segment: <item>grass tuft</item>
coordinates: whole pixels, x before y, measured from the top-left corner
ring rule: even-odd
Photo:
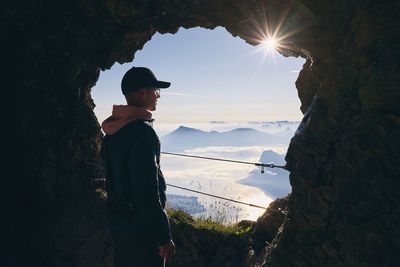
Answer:
[[[178,224],[189,224],[198,229],[205,229],[226,234],[241,237],[248,239],[250,238],[250,235],[254,227],[250,226],[244,227],[239,225],[238,223],[223,223],[215,221],[210,218],[194,218],[189,214],[183,211],[179,210],[167,209],[167,212],[170,218],[176,220]]]

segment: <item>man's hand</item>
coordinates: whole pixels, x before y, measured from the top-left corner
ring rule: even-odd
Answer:
[[[159,255],[167,260],[171,258],[175,253],[175,245],[173,241],[171,239],[169,242],[161,246],[159,246]]]

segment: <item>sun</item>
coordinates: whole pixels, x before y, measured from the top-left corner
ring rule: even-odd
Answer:
[[[279,42],[274,38],[265,38],[261,43],[263,47],[266,51],[271,52],[277,50],[278,46],[279,46]]]

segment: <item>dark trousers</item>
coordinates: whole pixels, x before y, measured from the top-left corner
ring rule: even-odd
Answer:
[[[164,259],[158,255],[158,246],[153,243],[144,229],[137,223],[133,221],[119,218],[113,218],[110,222],[110,230],[114,248],[114,267],[165,267]]]

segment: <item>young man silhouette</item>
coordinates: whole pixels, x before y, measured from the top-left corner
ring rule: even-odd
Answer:
[[[167,186],[160,168],[160,144],[159,139],[152,126],[153,121],[151,111],[156,110],[157,101],[160,97],[160,88],[169,88],[170,82],[158,81],[150,69],[142,67],[132,67],[124,76],[121,83],[122,92],[126,99],[128,105],[114,105],[112,115],[102,123],[102,129],[106,134],[103,139],[101,151],[107,173],[106,186],[108,198],[110,231],[114,246],[114,266],[118,267],[139,266],[165,266],[165,260],[170,258],[175,252],[175,246],[172,240],[168,218],[164,210],[166,199],[165,191]]]

